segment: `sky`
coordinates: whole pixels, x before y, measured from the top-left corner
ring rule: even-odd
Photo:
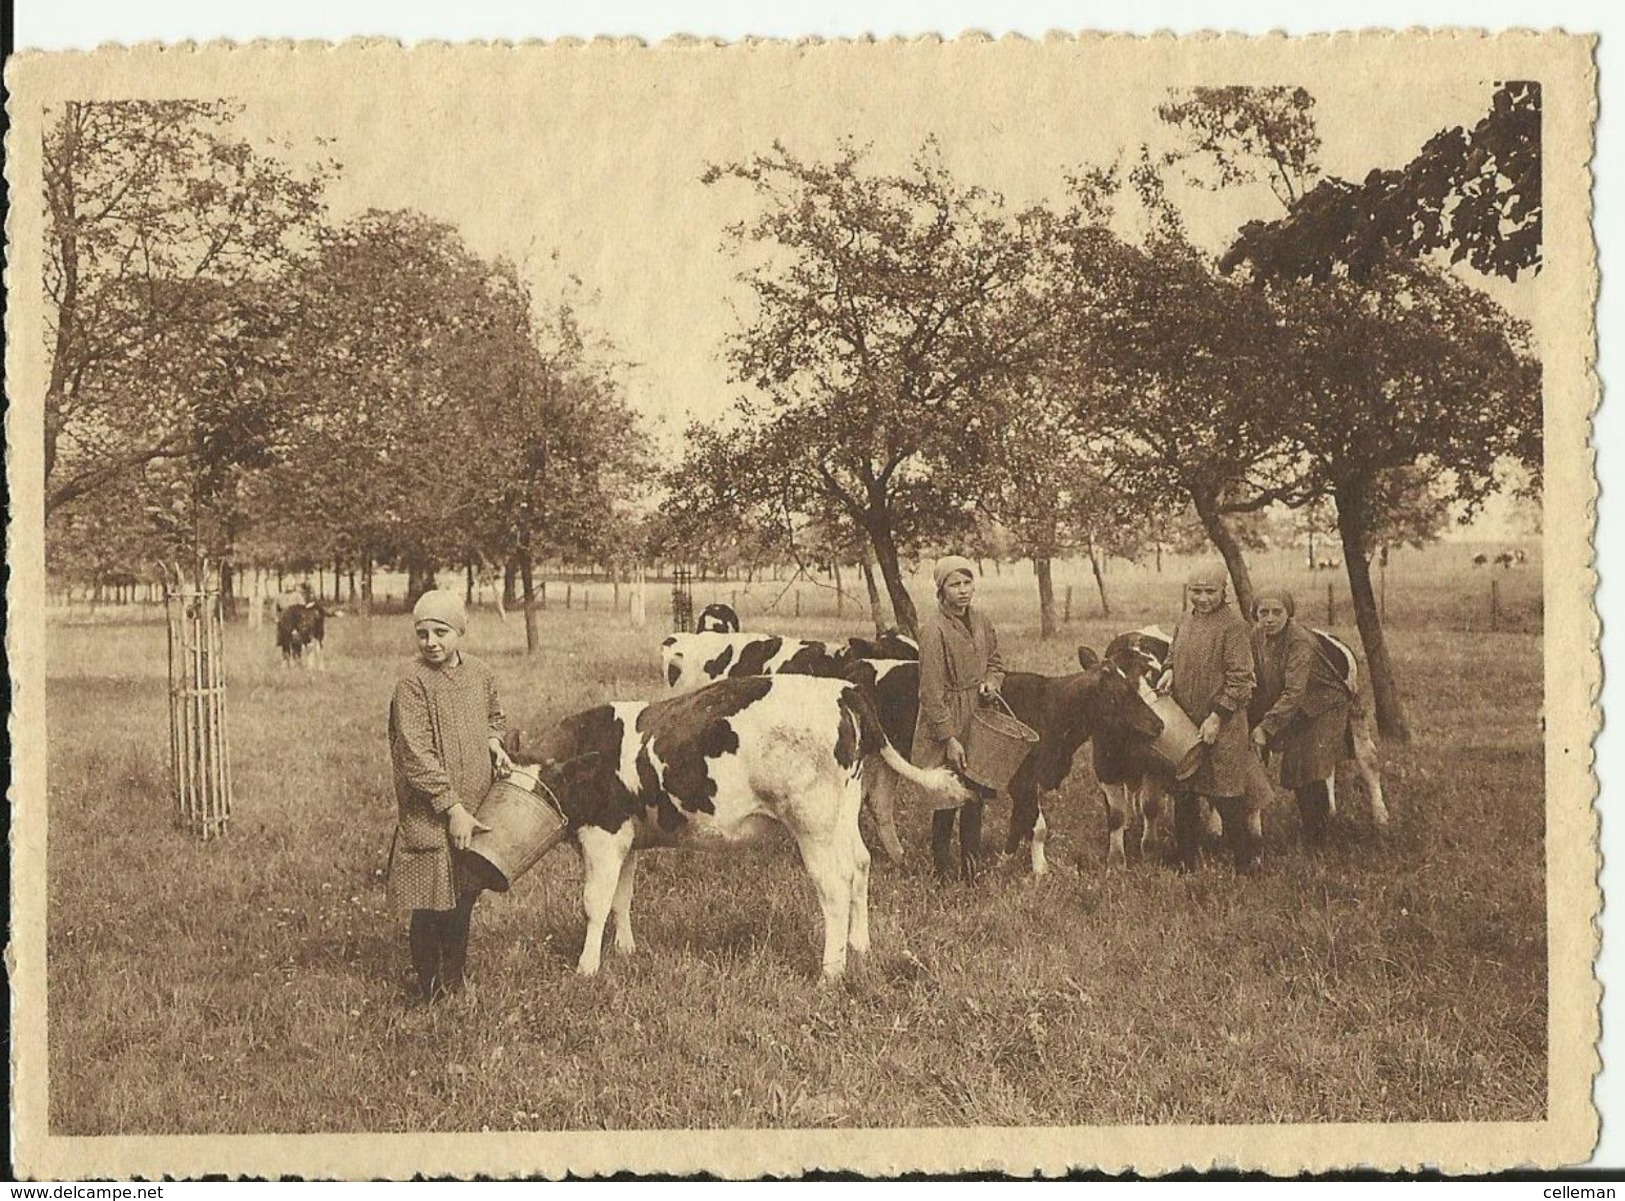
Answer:
[[[743,182],[700,183],[707,164],[739,161],[780,141],[800,157],[829,158],[847,136],[869,145],[875,170],[900,170],[927,137],[934,135],[955,178],[1002,192],[1013,207],[1064,202],[1065,176],[1083,165],[1113,162],[1142,143],[1170,143],[1154,111],[1169,93],[1162,82],[1092,75],[1090,55],[1028,46],[1023,89],[1008,88],[976,63],[1006,48],[969,47],[949,63],[931,46],[899,54],[909,85],[899,92],[877,88],[876,73],[813,48],[764,52],[755,72],[704,51],[673,54],[659,80],[602,70],[537,79],[500,54],[450,100],[424,104],[403,75],[393,96],[371,84],[313,110],[298,88],[252,101],[243,126],[258,137],[288,142],[291,156],[330,154],[344,165],[329,194],[333,216],[341,220],[369,208],[413,208],[455,224],[475,253],[514,261],[542,304],[579,276],[590,298],[586,316],[620,349],[629,399],[649,414],[713,418],[737,395],[723,355],[746,294],[735,278],[741,263],[725,249],[725,228],[761,210],[757,197]],[[1475,121],[1486,109],[1494,81],[1471,79],[1423,89],[1413,77],[1401,84],[1301,79],[1314,95],[1325,172],[1357,180],[1376,167],[1401,166],[1440,128]],[[1196,236],[1217,251],[1247,219],[1275,216],[1280,205],[1261,184],[1220,194],[1178,188]],[[1489,284],[1513,311],[1532,316],[1539,282]],[[808,97],[809,104],[784,103],[784,95]],[[766,96],[760,107],[737,98]]]
[[[705,157],[754,149],[764,135],[794,137],[796,150],[813,154],[832,131],[708,123],[708,96],[698,82],[688,89],[683,170],[640,182],[634,157],[637,147],[681,136],[673,119],[632,127],[608,123],[627,98],[606,96],[594,114],[520,108],[490,88],[462,113],[428,112],[406,100],[389,111],[333,111],[321,131],[285,120],[288,135],[334,134],[351,169],[336,203],[433,208],[446,200],[445,182],[473,178],[503,200],[476,223],[465,210],[451,214],[477,251],[544,263],[551,246],[604,292],[603,309],[628,355],[641,363],[629,385],[635,400],[662,396],[699,411],[728,389],[716,352],[729,326],[724,293],[731,271],[716,249],[728,206],[691,182]],[[1618,164],[1625,160],[1611,82],[1620,73],[1625,7],[1594,0],[1331,0],[1314,6],[1291,0],[1196,4],[1174,0],[1104,3],[1097,0],[832,0],[764,5],[757,0],[608,0],[573,6],[445,0],[287,0],[277,5],[223,5],[214,0],[18,0],[14,33],[17,47],[88,48],[110,41],[388,34],[405,40],[626,35],[656,40],[682,32],[716,37],[908,35],[969,29],[1040,36],[1050,29],[1104,28],[1136,33],[1216,27],[1255,34],[1421,25],[1562,28],[1605,33],[1598,51],[1602,96],[1596,195],[1604,283],[1598,328],[1620,327],[1610,281],[1625,276]],[[1625,829],[1614,800],[1625,786],[1625,735],[1617,719],[1606,726],[1596,746],[1604,796],[1604,885],[1615,897],[1603,919],[1604,1073],[1597,1090],[1606,1119],[1595,1165],[1625,1166],[1625,946],[1617,913],[1625,876]],[[1445,104],[1370,86],[1335,93],[1303,80],[1319,98],[1327,169],[1337,174],[1402,163],[1434,128],[1475,116],[1478,94]],[[1122,143],[1131,125],[1106,123],[1095,105],[1079,103],[1068,123],[1027,109],[986,121],[981,136],[953,139],[945,148],[971,179],[1009,188],[1007,175],[1048,179],[1091,153],[1090,136],[1106,128]],[[1625,411],[1613,401],[1599,412],[1596,429],[1603,489],[1597,538],[1604,658],[1618,664],[1625,609],[1625,511],[1607,483],[1625,451]],[[588,168],[550,151],[518,158],[503,132],[541,129],[546,121],[605,121],[624,160],[613,185],[595,182],[610,153]],[[429,130],[451,122],[468,144],[430,154],[403,154],[379,134],[404,120]],[[602,192],[615,193],[636,237],[608,238],[578,216]],[[915,142],[920,129],[882,113],[872,117],[892,153]],[[1608,672],[1602,702],[1614,714],[1625,711],[1625,671]],[[1604,337],[1600,346],[1602,378],[1618,377],[1620,339]],[[1382,149],[1350,150],[1359,131],[1382,136]],[[1123,100],[1143,115],[1156,98],[1147,93]],[[1089,101],[1088,80],[1075,80],[1070,96]],[[1007,134],[1023,131],[1020,156]],[[1024,163],[1042,145],[1045,162]]]

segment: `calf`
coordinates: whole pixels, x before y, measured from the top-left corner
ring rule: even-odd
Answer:
[[[1043,798],[1057,792],[1069,774],[1077,750],[1087,741],[1129,744],[1149,743],[1161,730],[1161,723],[1121,671],[1098,661],[1087,647],[1079,650],[1082,672],[1057,678],[1017,671],[1006,675],[1002,693],[1016,717],[1039,733],[1039,741],[1012,779],[1008,789],[1013,803],[1005,853],[1014,854],[1024,842],[1029,842],[1031,870],[1036,877],[1047,872],[1047,824],[1042,811]],[[917,662],[856,661],[848,666],[844,677],[868,687],[892,743],[906,746],[912,739],[918,712],[919,666]]]
[[[1141,847],[1143,853],[1174,783],[1172,771],[1143,746],[1108,738],[1095,741],[1093,765],[1105,799],[1109,837],[1107,860],[1125,864],[1124,831],[1132,820],[1142,820]],[[1108,645],[1104,656],[1144,689],[1149,689],[1166,668],[1172,639],[1159,628],[1154,626],[1117,635]],[[1366,713],[1359,703],[1350,703],[1348,755],[1367,788],[1374,824],[1380,828],[1388,824],[1379,764]],[[1357,660],[1349,646],[1324,631],[1313,629],[1321,654],[1342,678],[1352,701],[1358,696]],[[1335,773],[1326,781],[1330,811],[1335,812]],[[1210,810],[1206,813],[1210,834],[1218,835],[1217,814]],[[1249,819],[1254,837],[1260,837],[1260,815],[1255,811]]]
[[[281,651],[284,665],[290,667],[295,661],[307,666],[322,666],[321,653],[325,636],[325,611],[319,603],[293,603],[282,609],[277,622],[277,645]]]
[[[951,804],[964,803],[971,795],[947,768],[923,771],[910,765],[887,738],[867,691],[846,681],[787,676],[729,679],[707,688],[652,703],[613,702],[570,717],[529,746],[514,745],[518,761],[539,764],[540,779],[559,801],[584,861],[583,900],[588,928],[577,971],[586,976],[598,971],[607,916],[614,912],[618,953],[635,949],[630,917],[637,853],[649,847],[709,845],[723,850],[762,837],[777,826],[788,831],[816,888],[824,919],[823,975],[830,980],[843,974],[849,950],[860,958],[869,948],[868,897],[869,853],[858,832],[858,812],[866,804],[894,844],[893,807],[899,779]]]
[[[696,632],[736,633],[740,632],[740,621],[736,611],[729,605],[721,603],[713,603],[706,606],[701,612],[696,622]]]
[[[1329,633],[1317,629],[1312,631],[1316,637],[1320,655],[1339,676],[1351,699],[1348,737],[1345,749],[1347,758],[1352,761],[1366,788],[1373,824],[1379,828],[1387,827],[1389,820],[1384,798],[1378,757],[1368,715],[1363,704],[1359,703],[1359,689],[1357,660],[1351,648]],[[1326,779],[1329,818],[1336,810],[1335,770]]]

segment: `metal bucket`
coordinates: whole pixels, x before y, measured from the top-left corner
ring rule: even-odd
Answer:
[[[973,713],[966,743],[966,767],[963,774],[974,783],[996,791],[1004,789],[1016,773],[1027,756],[1040,740],[1038,733],[1011,715],[990,709],[977,709]]]
[[[1157,695],[1153,693],[1144,697],[1146,702],[1163,722],[1163,732],[1151,743],[1151,750],[1159,759],[1173,769],[1177,780],[1187,779],[1197,771],[1202,761],[1204,747],[1198,729],[1171,695]]]
[[[475,811],[476,818],[491,829],[475,833],[459,865],[468,882],[486,890],[504,892],[568,834],[567,820],[533,770],[517,767],[508,778],[495,781]]]

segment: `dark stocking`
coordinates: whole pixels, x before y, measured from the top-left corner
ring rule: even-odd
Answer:
[[[933,861],[937,877],[942,880],[952,879],[954,869],[951,848],[956,809],[940,809],[933,812],[932,827],[932,847]]]
[[[1180,792],[1174,795],[1174,825],[1177,867],[1183,871],[1195,871],[1199,861],[1202,826],[1200,799],[1195,793]]]
[[[965,804],[960,811],[960,828],[959,833],[963,879],[968,883],[975,881],[982,854],[981,839],[984,803],[979,799]]]
[[[1319,780],[1304,785],[1295,790],[1304,838],[1310,849],[1318,849],[1324,841],[1329,819],[1329,794],[1325,780]]]
[[[457,907],[440,915],[442,977],[445,990],[450,993],[459,992],[463,988],[472,910],[478,897],[478,891],[469,891],[460,894]]]
[[[1258,861],[1258,850],[1247,821],[1247,802],[1245,797],[1215,798],[1215,803],[1219,810],[1224,835],[1233,857],[1235,868],[1239,873],[1248,874],[1256,869]]]
[[[432,1000],[440,987],[441,951],[440,940],[440,913],[434,910],[413,909],[409,929],[409,946],[413,967],[418,979],[420,998],[425,1001]]]

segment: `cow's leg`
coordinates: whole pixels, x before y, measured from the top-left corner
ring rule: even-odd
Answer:
[[[631,850],[627,854],[621,866],[612,902],[612,908],[615,924],[615,948],[618,954],[629,955],[635,951],[635,943],[630,912],[635,886],[635,878],[638,854],[636,850]]]
[[[1150,772],[1142,777],[1137,789],[1143,820],[1140,851],[1143,859],[1150,850],[1154,828],[1164,817],[1169,799],[1168,792],[1161,778]]]
[[[1324,782],[1326,797],[1325,801],[1326,809],[1326,816],[1328,821],[1336,815],[1336,804],[1335,771],[1325,778]]]
[[[1207,836],[1213,840],[1219,840],[1223,835],[1223,824],[1222,815],[1217,807],[1206,798],[1202,798],[1202,810]]]
[[[832,832],[801,836],[799,847],[803,863],[813,881],[823,915],[824,924],[823,977],[833,981],[844,973],[848,941],[851,936],[853,881],[854,870],[849,835]]]
[[[577,970],[582,975],[594,975],[600,967],[603,935],[620,880],[622,865],[631,848],[632,831],[629,823],[620,834],[613,834],[591,827],[584,827],[578,835],[583,861],[583,906],[587,919],[586,935]]]
[[[1041,807],[1037,783],[1024,783],[1019,787],[1013,787],[1010,791],[1012,805],[1005,850],[1006,855],[1014,855],[1024,841],[1034,837],[1041,814]]]
[[[1106,811],[1108,839],[1106,859],[1108,867],[1114,863],[1126,867],[1126,856],[1124,844],[1124,830],[1127,823],[1130,806],[1128,799],[1128,786],[1124,784],[1101,785]]]
[[[1373,824],[1380,829],[1388,825],[1389,817],[1384,798],[1380,770],[1375,746],[1368,733],[1362,730],[1355,733],[1353,760],[1367,790]]]
[[[1032,833],[1030,847],[1031,869],[1033,878],[1043,877],[1048,868],[1045,846],[1047,839],[1047,822],[1040,802]]]
[[[868,897],[871,856],[854,821],[851,827],[852,861],[850,892],[850,907],[847,942],[854,959],[854,967],[861,968],[870,948]]]

